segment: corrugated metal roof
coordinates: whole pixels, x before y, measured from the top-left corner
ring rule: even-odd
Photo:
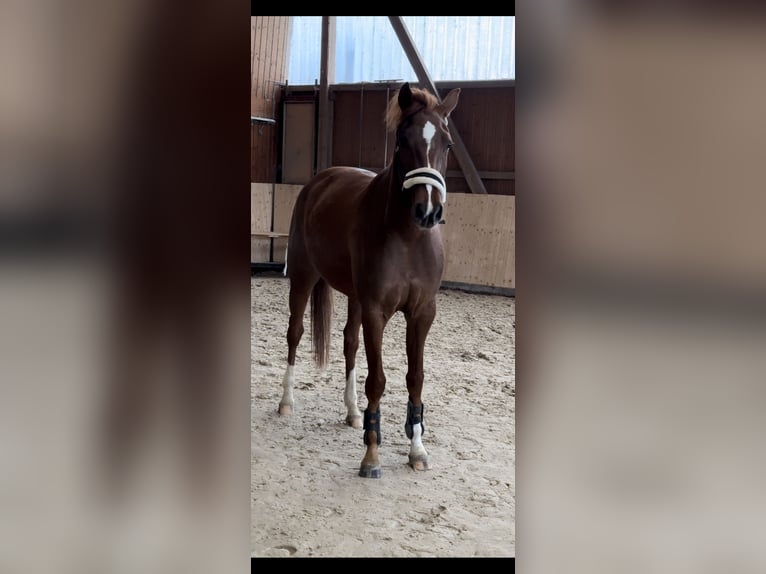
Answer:
[[[403,19],[434,81],[467,81],[509,79],[515,78],[515,18],[510,16],[406,16]],[[383,16],[338,16],[336,30],[336,60],[335,83],[348,83],[396,80],[418,81],[387,17]],[[288,80],[290,84],[314,84],[319,78],[321,40],[321,16],[293,16],[291,37],[289,43]]]

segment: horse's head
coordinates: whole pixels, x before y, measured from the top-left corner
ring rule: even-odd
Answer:
[[[403,199],[407,204],[417,225],[424,228],[430,228],[441,222],[446,199],[446,173],[448,153],[453,144],[448,127],[448,117],[457,105],[460,89],[452,89],[440,104],[436,97],[424,90],[410,88],[409,83],[405,83],[390,103],[387,112],[388,128],[396,130],[396,146],[394,166],[402,186]]]

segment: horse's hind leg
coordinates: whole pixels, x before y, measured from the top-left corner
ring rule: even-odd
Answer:
[[[312,289],[319,276],[312,276],[305,275],[297,279],[291,269],[289,300],[290,315],[287,333],[288,351],[288,364],[283,379],[283,394],[278,411],[280,415],[291,415],[294,406],[293,393],[295,378],[294,374],[296,351],[304,331],[303,320],[305,311]]]
[[[344,402],[347,409],[346,423],[355,428],[362,428],[362,416],[357,404],[356,374],[355,361],[359,345],[359,332],[361,324],[361,307],[358,301],[352,297],[348,298],[348,317],[344,332],[344,352],[346,367],[346,383],[344,395]]]
[[[421,398],[424,378],[423,365],[425,341],[435,316],[435,301],[421,306],[413,312],[406,315],[407,326],[406,337],[406,343],[408,362],[408,370],[406,379],[409,398],[407,409],[407,419],[405,425],[406,436],[411,440],[411,447],[409,455],[410,466],[415,470],[421,471],[429,469],[428,453],[422,443],[422,437],[424,430],[424,408]]]

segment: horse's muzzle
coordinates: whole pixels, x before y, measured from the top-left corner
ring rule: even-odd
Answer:
[[[442,205],[436,206],[430,213],[426,213],[426,207],[421,203],[416,203],[414,210],[414,218],[417,225],[424,228],[430,228],[441,222],[443,213],[443,209]]]

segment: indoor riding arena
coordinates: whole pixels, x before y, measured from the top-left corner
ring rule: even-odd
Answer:
[[[251,556],[258,557],[515,557],[515,171],[514,155],[515,61],[514,17],[285,17],[252,17],[251,162]],[[391,164],[403,143],[385,125],[386,108],[405,82],[442,97],[459,87],[459,101],[446,122],[452,142],[443,176],[446,192],[441,223],[426,232],[440,235],[444,258],[442,281],[436,295],[436,314],[423,347],[422,445],[428,452],[429,469],[416,471],[408,460],[408,374],[407,320],[402,312],[395,313],[384,327],[381,357],[386,386],[380,402],[380,478],[360,477],[360,464],[365,453],[365,430],[347,424],[347,371],[344,356],[344,329],[348,315],[348,297],[333,288],[329,362],[323,370],[314,365],[310,304],[306,307],[303,332],[292,373],[292,413],[279,412],[287,377],[290,280],[284,273],[291,221],[300,190],[314,175],[331,166],[349,166],[380,174]],[[366,409],[365,381],[369,377],[365,336],[361,330],[355,368],[357,404],[362,413]]]

